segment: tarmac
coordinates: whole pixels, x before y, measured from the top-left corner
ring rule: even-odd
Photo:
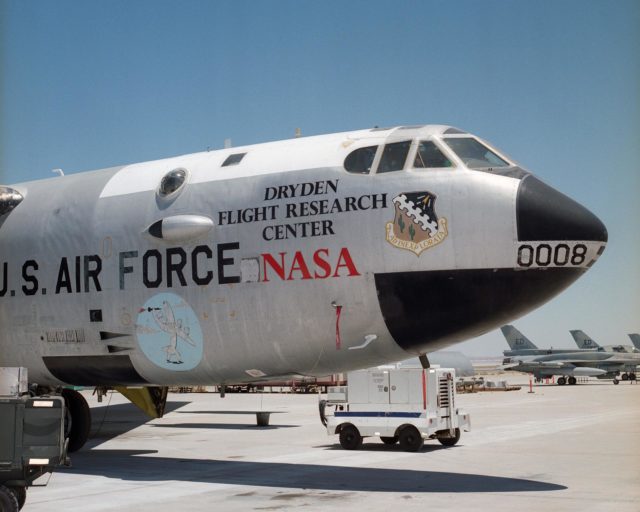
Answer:
[[[79,511],[126,511],[145,512],[217,510],[228,511],[332,511],[337,509],[375,512],[401,507],[403,511],[585,511],[640,512],[640,384],[593,380],[573,386],[534,385],[530,394],[527,375],[505,375],[494,378],[524,385],[519,391],[499,391],[457,395],[457,405],[471,414],[472,432],[464,432],[458,445],[447,449],[435,441],[428,441],[420,452],[410,453],[368,437],[359,451],[342,450],[335,435],[329,436],[319,420],[317,395],[279,394],[228,394],[224,399],[216,394],[170,394],[165,417],[150,422],[118,393],[107,395],[100,404],[90,392],[84,392],[93,410],[93,436],[82,451],[72,454],[72,467],[54,473],[46,487],[30,487],[24,512]],[[242,411],[273,410],[269,427],[256,427],[256,416]]]

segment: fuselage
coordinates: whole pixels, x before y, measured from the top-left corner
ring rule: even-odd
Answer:
[[[292,374],[323,375],[395,361],[442,348],[493,329],[536,308],[566,288],[595,262],[606,246],[606,228],[588,210],[548,186],[479,138],[444,125],[356,131],[227,149],[13,185],[22,199],[0,216],[0,365],[28,367],[31,381],[49,385],[157,385],[237,382]]]

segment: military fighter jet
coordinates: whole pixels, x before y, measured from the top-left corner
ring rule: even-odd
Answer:
[[[71,412],[70,448],[79,449],[87,438],[89,413],[85,400],[68,386],[114,387],[155,416],[162,415],[168,385],[206,385],[265,380],[288,375],[324,375],[378,365],[422,355],[487,332],[540,306],[565,289],[592,266],[605,249],[608,234],[601,221],[585,208],[548,185],[482,139],[450,126],[433,125],[370,129],[218,150],[5,186],[0,191],[0,365],[27,367],[36,392],[64,392]]]
[[[511,350],[502,351],[504,356],[532,356],[558,354],[574,353],[578,352],[574,349],[559,349],[555,348],[543,349],[539,348],[522,333],[512,325],[505,325],[500,328]]]
[[[640,350],[640,334],[636,333],[632,333],[634,334],[628,334],[633,344],[636,349]]]
[[[597,349],[602,351],[606,351],[622,353],[637,353],[638,351],[635,346],[622,344],[618,345],[606,345],[602,346],[594,340],[582,330],[569,330],[577,346],[581,349]]]
[[[573,385],[577,383],[576,377],[585,376],[594,376],[601,378],[613,379],[614,384],[618,384],[617,375],[622,371],[627,371],[631,364],[635,368],[637,359],[635,354],[621,354],[611,351],[605,351],[597,348],[577,350],[571,349],[540,349],[512,325],[505,325],[501,329],[511,349],[504,351],[503,368],[510,371],[516,371],[533,374],[537,381],[554,376],[560,376],[556,382],[560,385],[569,384]],[[627,376],[627,379],[635,380],[635,373],[633,377]]]
[[[616,353],[618,358],[622,363],[621,371],[623,372],[621,376],[621,380],[636,380],[636,374],[638,365],[640,365],[640,351],[634,347],[629,345],[611,345],[601,346],[585,333],[580,330],[571,330],[570,332],[577,346],[582,349],[594,349],[605,352]]]

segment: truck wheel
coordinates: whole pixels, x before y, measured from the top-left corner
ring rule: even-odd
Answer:
[[[623,373],[621,377],[621,378],[623,381],[627,381],[629,378],[628,374],[627,373]]]
[[[455,428],[455,433],[453,437],[439,437],[438,440],[443,446],[450,447],[455,445],[459,441],[461,433],[459,428]]]
[[[68,451],[73,452],[80,450],[86,442],[89,436],[91,425],[91,415],[89,407],[85,399],[79,392],[69,389],[62,389],[62,396],[65,400],[67,411],[65,426],[65,432],[66,436],[69,440]]]
[[[16,495],[8,488],[0,484],[0,510],[3,512],[18,512],[19,508],[18,501]]]
[[[558,377],[557,384],[560,385],[565,385],[566,383],[566,381],[564,377],[560,377],[559,379]]]
[[[380,438],[383,443],[389,445],[393,445],[398,442],[398,436],[389,437],[385,436],[381,436]]]
[[[572,376],[568,378],[568,381],[569,385],[575,385],[577,382],[576,378]]]
[[[636,374],[634,373],[630,373],[629,376],[629,380],[634,381],[636,380]]]
[[[359,448],[362,444],[362,437],[356,427],[352,425],[345,425],[341,430],[339,436],[341,446],[345,449],[350,450],[354,450]]]
[[[415,452],[421,449],[424,443],[424,440],[417,429],[412,426],[407,426],[400,431],[399,436],[399,443],[402,448],[406,451]]]
[[[613,384],[616,385],[620,384],[619,383],[619,380],[616,378],[613,379]]]
[[[26,501],[26,496],[27,494],[26,487],[10,487],[8,488],[12,491],[16,498],[18,504],[18,508],[20,511],[23,507]]]

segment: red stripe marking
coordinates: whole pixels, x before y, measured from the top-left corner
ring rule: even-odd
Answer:
[[[340,329],[339,325],[342,307],[340,304],[335,307],[336,311],[336,350],[340,350],[341,348],[341,344]]]

